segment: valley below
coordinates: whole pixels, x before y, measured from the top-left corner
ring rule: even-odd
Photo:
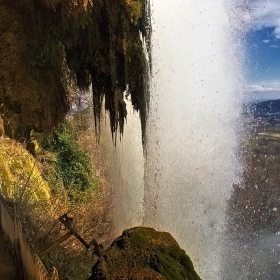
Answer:
[[[226,269],[226,279],[254,279],[270,279],[274,280],[279,279],[280,267],[280,214],[279,216],[280,207],[280,119],[278,114],[265,114],[261,116],[257,115],[245,118],[245,125],[246,134],[241,150],[241,160],[243,164],[242,172],[240,182],[234,185],[228,209],[228,236],[231,249],[231,257]],[[230,267],[236,267],[237,264],[241,268],[240,272],[232,271]]]

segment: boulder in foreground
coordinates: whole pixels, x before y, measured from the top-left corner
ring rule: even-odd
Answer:
[[[201,280],[195,271],[192,262],[187,254],[180,247],[174,238],[168,232],[159,232],[151,228],[143,227],[136,227],[124,231],[122,235],[115,240],[110,247],[103,252],[100,258],[93,268],[90,280],[158,280]]]

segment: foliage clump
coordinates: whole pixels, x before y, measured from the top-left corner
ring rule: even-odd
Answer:
[[[42,136],[40,140],[40,147],[44,150],[52,153],[55,158],[55,167],[58,177],[62,182],[64,187],[67,191],[69,198],[75,201],[81,201],[85,199],[88,191],[93,192],[97,187],[97,183],[93,175],[90,157],[79,146],[71,129],[71,124],[66,121],[58,127],[51,136]]]

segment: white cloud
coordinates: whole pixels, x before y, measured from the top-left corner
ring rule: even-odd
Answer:
[[[280,39],[280,0],[235,0],[235,4],[240,15],[241,13],[243,22],[247,24],[249,28],[253,28],[260,29],[264,27],[275,27],[274,34],[277,39]]]
[[[251,84],[247,85],[247,96],[248,100],[260,101],[267,100],[280,99],[280,80],[277,80],[273,81],[259,82],[255,84]]]
[[[268,47],[273,48],[278,48],[280,46],[275,45],[271,45]]]
[[[263,40],[263,44],[264,43],[266,44],[270,42],[270,40]]]
[[[273,81],[269,81],[259,82],[255,84],[248,84],[247,87],[248,91],[255,92],[264,92],[275,91],[279,91],[280,94],[280,80],[271,80]]]
[[[278,0],[255,0],[250,2],[249,7],[251,9],[252,21],[250,22],[250,26],[254,28],[260,29],[264,27],[275,27],[274,34],[276,38],[280,39],[280,1]]]

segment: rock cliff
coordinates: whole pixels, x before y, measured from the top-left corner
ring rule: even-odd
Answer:
[[[6,133],[15,138],[28,138],[31,130],[43,132],[51,131],[65,116],[69,108],[69,101],[73,92],[78,91],[92,90],[96,125],[100,116],[102,101],[105,97],[105,109],[109,111],[112,132],[122,131],[126,114],[126,106],[123,96],[123,91],[128,88],[134,108],[139,111],[144,125],[145,99],[144,80],[147,67],[147,59],[144,52],[140,34],[147,35],[147,25],[145,19],[145,0],[71,0],[67,1],[59,0],[0,0],[0,112],[4,120]]]

